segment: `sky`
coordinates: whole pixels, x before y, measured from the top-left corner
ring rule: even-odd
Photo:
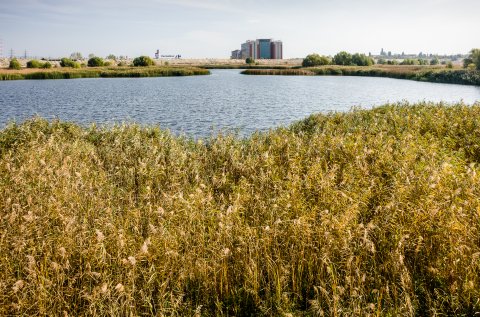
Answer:
[[[29,56],[50,57],[68,56],[73,52],[80,52],[85,56],[92,54],[104,57],[110,54],[131,56],[153,55],[158,48],[161,55],[180,54],[185,58],[228,58],[232,50],[240,48],[240,44],[248,39],[271,38],[284,41],[284,58],[301,58],[312,52],[331,56],[341,50],[353,52],[378,54],[382,48],[395,53],[418,53],[449,54],[466,53],[475,47],[480,47],[480,0],[404,0],[400,1],[378,0],[203,0],[0,0],[0,38],[3,48],[3,56],[9,56],[12,48],[15,55],[23,55],[25,50]]]

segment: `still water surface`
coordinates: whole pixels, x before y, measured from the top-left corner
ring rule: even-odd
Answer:
[[[135,122],[143,124],[157,124],[178,134],[183,133],[196,137],[205,137],[218,130],[235,130],[245,136],[256,130],[266,130],[302,119],[313,113],[335,111],[348,111],[354,106],[369,108],[389,102],[410,101],[437,101],[454,102],[462,100],[470,104],[480,100],[480,87],[429,83],[384,78],[319,76],[315,77],[285,76],[250,76],[240,75],[238,70],[213,70],[211,76],[185,77],[94,79],[24,81],[12,81],[0,82],[0,129],[10,121],[21,122],[36,115],[49,119],[57,118],[84,124],[92,123],[107,124],[118,122]]]

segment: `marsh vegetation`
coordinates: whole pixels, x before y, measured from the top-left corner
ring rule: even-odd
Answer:
[[[386,77],[430,82],[475,85],[480,85],[480,72],[473,69],[455,69],[450,67],[438,66],[418,66],[396,65],[377,65],[368,67],[344,66],[325,66],[301,68],[277,69],[248,69],[243,71],[242,74],[249,75],[260,75],[317,76],[325,75],[381,77]]]
[[[103,78],[126,77],[157,77],[180,76],[207,75],[211,73],[208,70],[195,67],[174,67],[156,66],[139,68],[124,66],[116,66],[114,67],[105,67],[73,68],[67,67],[39,70],[33,69],[13,71],[11,70],[0,70],[0,80],[42,79],[64,79],[87,78]]]
[[[81,127],[71,123],[34,119],[21,124],[11,124],[0,132],[0,291],[0,315],[163,315],[178,316],[255,315],[278,316],[284,314],[307,315],[405,316],[444,315],[472,316],[480,312],[480,130],[480,104],[472,106],[422,103],[386,105],[375,109],[312,116],[287,128],[280,128],[241,139],[233,135],[218,135],[201,140],[178,137],[158,128],[129,125]]]

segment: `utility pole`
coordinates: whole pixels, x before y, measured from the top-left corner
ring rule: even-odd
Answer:
[[[14,56],[14,52],[13,49],[10,49],[10,58],[11,60]]]
[[[27,50],[25,49],[24,55],[24,59],[27,59]]]

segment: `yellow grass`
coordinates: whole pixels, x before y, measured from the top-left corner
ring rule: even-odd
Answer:
[[[125,125],[107,128],[83,128],[73,124],[35,119],[20,125],[11,125],[0,133],[0,315],[97,316],[248,316],[255,315],[278,316],[410,316],[447,315],[470,316],[480,313],[480,106],[423,104],[413,105],[385,105],[369,111],[357,110],[344,114],[316,115],[294,125],[242,139],[232,136],[216,136],[202,142],[176,137],[156,127]]]

